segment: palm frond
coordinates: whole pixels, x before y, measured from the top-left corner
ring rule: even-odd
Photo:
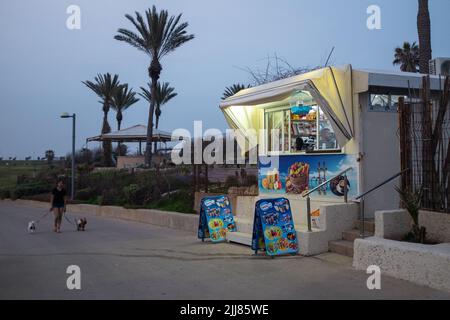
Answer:
[[[234,85],[225,88],[222,98],[222,100],[224,100],[236,94],[240,91],[244,89],[250,88],[250,85],[245,86],[247,85],[236,83],[238,84],[232,84]]]
[[[115,91],[120,85],[119,77],[116,73],[113,77],[109,72],[105,74],[98,74],[94,79],[94,81],[83,81],[81,82],[90,89],[98,96],[103,100],[103,103],[107,102],[110,103],[113,95]]]
[[[136,98],[136,94],[137,93],[133,92],[132,88],[128,89],[128,84],[124,84],[120,86],[115,91],[112,97],[112,108],[116,110],[117,111],[123,111],[127,109],[134,104],[140,100]]]
[[[136,32],[121,28],[117,30],[118,34],[114,38],[117,40],[125,42],[138,49],[145,52],[153,58],[158,60],[190,40],[194,39],[194,34],[187,34],[186,28],[189,26],[187,22],[180,23],[181,15],[169,17],[168,11],[162,10],[158,12],[155,6],[147,10],[144,16],[135,11],[135,18],[128,14],[124,16],[133,24]]]

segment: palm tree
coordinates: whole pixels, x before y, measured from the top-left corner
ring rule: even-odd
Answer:
[[[232,86],[228,87],[225,88],[222,98],[222,100],[224,100],[234,95],[240,91],[244,89],[250,88],[250,85],[247,86],[243,84],[239,84],[233,84]]]
[[[115,91],[112,98],[112,104],[111,106],[116,112],[117,127],[119,132],[121,129],[121,123],[123,119],[123,111],[124,111],[134,104],[140,100],[134,96],[137,94],[131,90],[133,89],[128,89],[128,84],[125,84],[118,87]],[[122,156],[122,150],[120,141],[118,142],[117,149],[117,154]]]
[[[121,130],[121,123],[123,119],[123,112],[140,100],[135,97],[136,93],[132,91],[133,90],[128,88],[128,84],[125,84],[118,87],[118,88],[114,93],[112,97],[112,107],[116,112],[116,117],[118,130]]]
[[[432,58],[431,37],[431,26],[429,9],[428,4],[428,0],[418,0],[418,9],[417,24],[419,41],[420,69],[420,73],[429,74],[429,62]]]
[[[170,83],[166,82],[161,85],[159,81],[157,84],[156,96],[155,117],[156,115],[155,128],[158,129],[159,125],[159,119],[162,113],[161,108],[162,106],[178,95],[173,87],[170,87]],[[147,84],[149,89],[141,87],[142,93],[139,94],[151,104],[151,84]]]
[[[158,13],[154,5],[152,9],[148,9],[145,13],[145,19],[136,11],[136,19],[128,14],[124,16],[133,24],[137,32],[135,32],[125,29],[118,29],[118,34],[114,37],[116,40],[123,41],[143,52],[150,56],[151,62],[148,71],[151,82],[150,92],[152,97],[149,109],[147,132],[146,153],[146,166],[150,168],[152,161],[151,143],[153,135],[153,120],[156,104],[156,98],[157,84],[162,70],[161,59],[185,43],[193,39],[195,35],[187,34],[186,28],[188,27],[188,22],[180,22],[182,15],[174,16],[169,16],[168,11],[162,10]]]
[[[82,83],[84,84],[102,99],[103,111],[104,112],[102,129],[101,133],[104,134],[111,132],[111,128],[108,122],[108,113],[110,109],[112,102],[112,98],[115,91],[116,91],[120,84],[117,74],[113,76],[109,73],[104,74],[99,74],[95,77],[94,82],[90,81],[83,81]],[[103,141],[103,160],[105,166],[112,166],[112,145],[110,141]]]
[[[162,113],[161,108],[162,106],[178,95],[173,87],[170,87],[170,83],[166,82],[161,86],[160,82],[158,82],[157,85],[155,100],[156,99],[155,113],[156,119],[155,124],[155,128],[158,129],[159,127],[159,119]],[[151,90],[151,83],[147,83],[149,90],[141,86],[142,93],[138,93],[151,104],[152,99]],[[156,143],[155,141],[154,146],[156,152]]]
[[[394,65],[400,65],[401,71],[406,72],[410,72],[417,73],[419,64],[419,48],[415,41],[411,44],[408,42],[404,42],[403,47],[397,47],[395,50],[395,58],[393,62]]]

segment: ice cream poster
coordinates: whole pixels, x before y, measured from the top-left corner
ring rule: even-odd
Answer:
[[[258,176],[260,193],[267,194],[299,195],[306,191],[314,188],[351,166],[351,171],[347,172],[347,177],[348,193],[349,197],[358,195],[358,164],[355,156],[342,154],[335,155],[293,155],[274,157],[259,157],[259,172]],[[328,184],[322,187],[316,192],[311,195],[312,198],[340,198],[344,197],[345,176],[339,176]]]
[[[267,255],[273,256],[298,253],[298,242],[290,205],[289,200],[285,198],[277,199],[266,199],[258,201],[255,206],[255,213],[253,234],[252,243],[252,248],[256,253],[260,250],[265,250]]]
[[[217,197],[209,197],[202,199],[201,203],[198,233],[198,238],[203,240],[206,238],[210,238],[212,242],[220,242],[225,241],[227,232],[232,232],[236,231],[236,227],[233,216],[230,202],[228,196],[219,196]]]

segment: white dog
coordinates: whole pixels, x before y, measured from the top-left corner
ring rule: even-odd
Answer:
[[[36,223],[35,221],[31,221],[28,223],[28,227],[27,229],[30,234],[35,232],[36,228]]]

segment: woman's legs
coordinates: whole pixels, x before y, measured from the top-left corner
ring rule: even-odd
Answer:
[[[62,220],[63,208],[53,208],[54,216],[55,216],[54,225],[54,231],[56,232],[60,232],[60,229]]]

